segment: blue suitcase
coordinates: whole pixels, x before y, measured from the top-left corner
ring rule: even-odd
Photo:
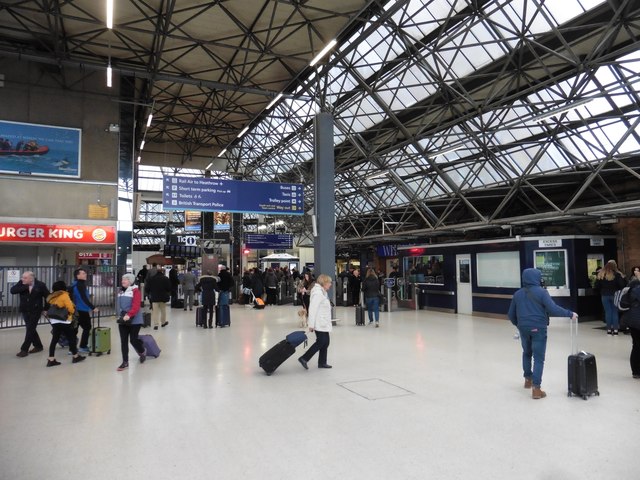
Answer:
[[[221,327],[230,326],[230,310],[229,305],[216,305],[215,309],[216,319],[216,327]]]
[[[158,346],[153,336],[151,335],[139,335],[138,339],[139,338],[143,343],[146,350],[146,355],[151,356],[156,358],[159,357],[161,350]]]

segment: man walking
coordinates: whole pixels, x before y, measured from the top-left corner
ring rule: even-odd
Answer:
[[[72,300],[76,307],[78,314],[78,326],[82,328],[82,333],[79,346],[78,351],[82,353],[89,353],[88,342],[91,329],[91,317],[90,312],[97,312],[98,309],[92,304],[86,283],[87,277],[87,271],[81,268],[74,271],[74,276],[75,280],[71,286]]]
[[[10,294],[19,294],[20,297],[19,310],[22,314],[26,329],[25,338],[20,350],[16,356],[21,357],[25,357],[30,353],[36,353],[43,350],[43,345],[37,331],[37,326],[40,318],[46,309],[46,299],[50,293],[48,289],[44,283],[36,279],[33,271],[26,271],[21,275],[21,280],[10,289]],[[34,348],[28,350],[32,344]]]

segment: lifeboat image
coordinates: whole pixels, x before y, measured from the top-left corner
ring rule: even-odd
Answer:
[[[12,147],[10,142],[0,138],[0,156],[28,156],[43,155],[49,152],[49,146],[39,146],[36,141],[25,142],[20,142],[14,147]]]

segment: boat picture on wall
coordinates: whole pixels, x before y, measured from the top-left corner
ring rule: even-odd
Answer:
[[[21,175],[37,175],[71,177],[78,178],[80,174],[81,129],[6,121],[0,120],[0,172]]]

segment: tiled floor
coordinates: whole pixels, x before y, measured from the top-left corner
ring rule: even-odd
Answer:
[[[261,311],[233,305],[231,328],[206,330],[194,327],[193,312],[170,311],[170,326],[153,333],[163,351],[160,357],[141,365],[134,361],[127,372],[115,372],[120,359],[116,329],[112,354],[73,365],[63,350],[58,350],[59,367],[45,369],[46,351],[22,359],[14,357],[23,336],[23,329],[0,331],[0,476],[1,480],[150,479],[539,479],[551,480],[594,479],[637,480],[640,475],[640,381],[631,378],[628,362],[631,340],[626,336],[612,337],[596,329],[601,323],[581,324],[580,347],[597,355],[601,396],[584,401],[566,396],[566,357],[569,350],[568,319],[552,319],[543,386],[549,397],[535,402],[522,386],[519,342],[513,339],[515,329],[505,320],[407,310],[381,314],[381,328],[355,327],[353,308],[336,308],[340,322],[332,334],[328,358],[334,369],[316,369],[316,356],[306,372],[293,357],[268,378],[256,365],[260,355],[298,325],[296,306],[269,307]],[[38,328],[48,343],[48,327]]]

